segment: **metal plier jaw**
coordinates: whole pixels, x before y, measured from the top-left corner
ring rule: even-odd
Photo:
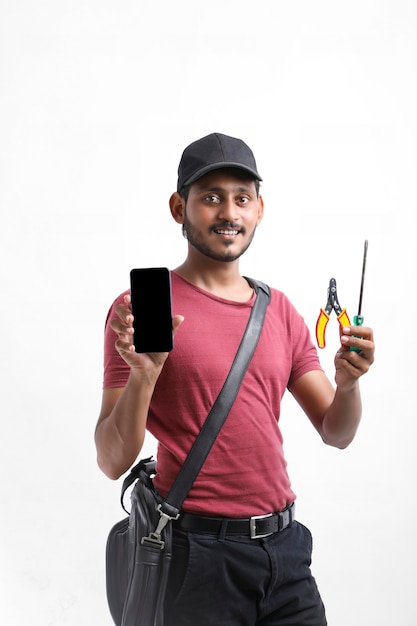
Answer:
[[[352,325],[345,309],[342,309],[338,300],[336,285],[336,280],[332,277],[329,282],[328,295],[328,300],[325,308],[320,310],[320,314],[316,324],[316,337],[319,348],[325,348],[325,332],[332,310],[334,310],[337,316],[338,321],[341,328]]]

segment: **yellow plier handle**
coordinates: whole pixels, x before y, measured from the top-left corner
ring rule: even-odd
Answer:
[[[325,347],[325,331],[330,317],[322,307],[316,325],[316,337],[318,345],[321,349]]]

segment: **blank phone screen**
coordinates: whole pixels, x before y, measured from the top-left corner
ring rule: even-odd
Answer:
[[[173,346],[171,299],[171,288],[170,273],[167,268],[143,268],[130,270],[131,295],[134,333],[134,343],[136,352],[166,352],[172,350]]]

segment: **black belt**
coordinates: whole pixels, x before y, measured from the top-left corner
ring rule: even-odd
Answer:
[[[254,539],[264,538],[275,533],[280,532],[289,527],[292,523],[295,517],[295,504],[292,503],[282,511],[265,515],[255,516],[243,519],[231,518],[206,517],[188,513],[181,513],[179,519],[173,522],[175,526],[186,531],[205,533],[224,536],[227,535],[244,535]]]

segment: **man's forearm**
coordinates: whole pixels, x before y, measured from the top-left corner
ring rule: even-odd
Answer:
[[[95,435],[98,465],[109,478],[116,479],[129,469],[136,459],[143,445],[145,434],[148,411],[154,388],[155,382],[150,380],[144,381],[131,373],[126,385],[117,400],[111,412],[98,423]]]
[[[335,396],[333,401],[326,413],[322,425],[322,432],[323,440],[328,444],[340,448],[346,448],[352,441],[356,433],[361,418],[362,408],[359,384],[357,381],[349,390],[343,390],[336,388]]]

